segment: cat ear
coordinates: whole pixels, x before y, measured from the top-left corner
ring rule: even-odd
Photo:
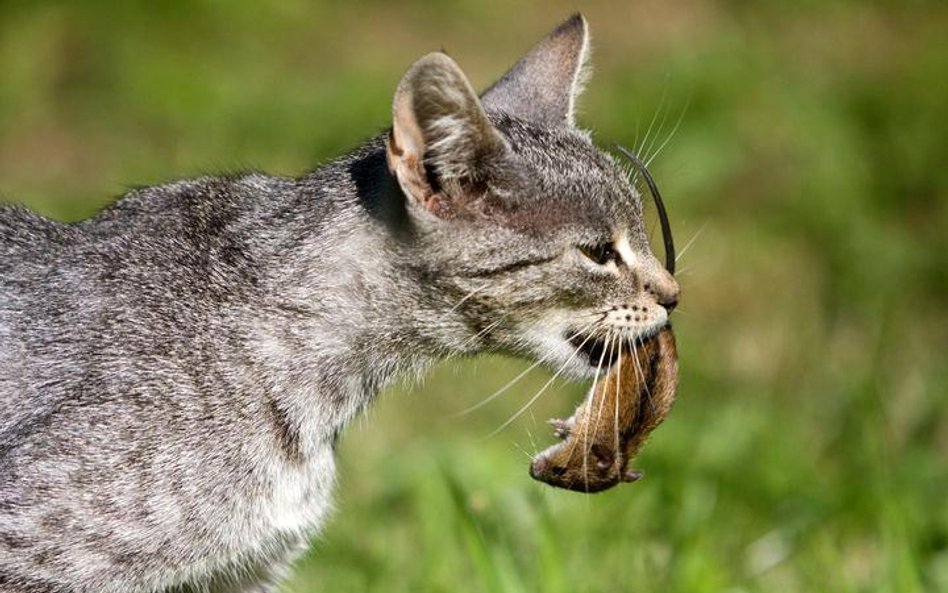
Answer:
[[[486,109],[505,112],[515,117],[548,126],[573,125],[575,100],[581,92],[586,76],[586,63],[589,52],[589,35],[586,20],[581,14],[576,13],[536,45],[481,96]]]
[[[396,91],[393,106],[393,126],[387,142],[387,161],[390,170],[409,199],[436,214],[440,214],[450,197],[448,188],[455,188],[480,177],[479,173],[488,162],[505,151],[508,145],[489,120],[468,80],[454,61],[443,53],[432,53],[416,61],[404,76]]]

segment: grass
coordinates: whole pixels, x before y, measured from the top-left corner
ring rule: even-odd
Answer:
[[[704,228],[680,263],[684,299],[676,323],[683,367],[679,402],[637,462],[648,476],[637,484],[589,497],[543,488],[527,477],[527,455],[552,442],[544,419],[571,411],[585,386],[558,382],[526,415],[497,436],[486,438],[550,377],[537,370],[497,402],[462,417],[453,416],[514,377],[526,363],[494,357],[444,363],[420,386],[388,392],[342,439],[337,514],[287,585],[285,591],[645,592],[904,592],[948,590],[948,364],[948,146],[947,7],[936,2],[582,3],[594,33],[596,73],[582,102],[581,120],[604,143],[642,144],[652,116],[651,149],[665,141],[683,111],[680,127],[653,165],[681,245]],[[445,46],[482,88],[532,42],[575,8],[566,2],[309,3],[296,0],[267,6],[244,0],[235,2],[106,3],[6,2],[0,8],[0,194],[65,220],[89,215],[131,185],[247,166],[292,175],[317,165],[386,125],[393,88],[411,59]]]

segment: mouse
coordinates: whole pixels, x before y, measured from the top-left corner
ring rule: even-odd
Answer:
[[[632,350],[623,352],[602,381],[596,383],[570,419],[554,419],[550,421],[556,435],[562,441],[539,453],[531,463],[530,476],[554,487],[588,493],[600,492],[625,482],[635,482],[644,476],[642,470],[628,469],[628,465],[644,444],[653,430],[662,422],[672,407],[678,387],[678,357],[674,334],[670,326],[666,326],[651,338],[638,342]]]

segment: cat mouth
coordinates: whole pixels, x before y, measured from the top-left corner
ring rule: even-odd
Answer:
[[[576,335],[569,339],[569,343],[577,350],[577,357],[582,357],[589,366],[608,368],[618,359],[625,347],[617,345],[615,341],[607,342],[604,338],[593,336],[588,336]]]

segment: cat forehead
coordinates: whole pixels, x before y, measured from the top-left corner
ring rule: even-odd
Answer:
[[[606,153],[594,145],[587,133],[572,127],[544,128],[503,115],[492,117],[496,127],[502,132],[509,142],[517,173],[512,180],[508,180],[509,190],[515,194],[523,224],[545,230],[557,227],[617,232],[634,230],[642,215],[641,197],[629,181],[627,173]]]

